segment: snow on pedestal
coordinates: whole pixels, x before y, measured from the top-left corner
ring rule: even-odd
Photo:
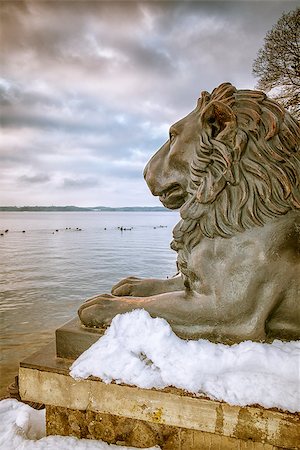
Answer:
[[[270,344],[247,341],[232,346],[212,343],[206,340],[190,341],[182,340],[173,333],[170,326],[164,319],[158,318],[153,319],[145,310],[136,310],[132,312],[116,316],[113,320],[110,327],[103,336],[76,360],[71,367],[70,374],[74,379],[84,379],[92,375],[100,378],[107,383],[113,381],[148,389],[172,386],[235,405],[242,406],[258,404],[268,408],[275,407],[292,412],[300,411],[299,378],[300,341],[282,342],[277,340]]]

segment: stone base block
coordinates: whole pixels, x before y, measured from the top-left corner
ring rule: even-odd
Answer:
[[[75,359],[81,354],[85,351],[101,337],[104,333],[104,329],[91,328],[87,328],[82,325],[78,317],[72,319],[56,330],[56,356],[60,358],[64,358]]]
[[[74,436],[78,438],[84,438],[102,440],[108,443],[141,448],[146,448],[159,445],[162,450],[274,450],[279,448],[272,445],[253,441],[251,438],[247,441],[211,433],[157,423],[151,423],[144,420],[133,419],[100,412],[74,410],[66,408],[51,406],[46,406],[47,435],[57,435]]]
[[[135,446],[141,448],[158,445],[164,450],[227,450],[250,450],[295,449],[299,448],[300,415],[257,406],[245,407],[231,406],[225,403],[195,396],[174,388],[159,390],[147,390],[125,385],[107,384],[96,378],[91,377],[86,380],[75,380],[69,376],[69,368],[72,361],[55,357],[55,345],[51,345],[21,363],[19,373],[20,393],[22,400],[46,404],[47,433],[101,439],[110,443]]]

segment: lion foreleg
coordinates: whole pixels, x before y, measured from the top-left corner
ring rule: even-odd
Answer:
[[[167,279],[158,279],[152,278],[146,279],[134,277],[129,277],[122,280],[112,287],[111,293],[116,296],[124,296],[143,297],[147,297],[164,293],[178,291],[183,290],[184,288],[183,280],[181,274],[175,276]]]
[[[206,338],[219,341],[235,342],[248,339],[264,339],[264,323],[256,324],[252,327],[252,318],[247,316],[241,321],[238,316],[235,321],[232,318],[232,304],[228,312],[225,305],[218,304],[213,297],[200,295],[192,291],[176,291],[172,292],[160,294],[149,297],[119,297],[105,294],[93,298],[82,305],[78,312],[81,322],[88,327],[102,327],[108,326],[113,318],[118,314],[127,312],[137,309],[144,309],[149,312],[152,317],[160,317],[166,319],[171,326],[174,332],[180,337],[192,339]]]

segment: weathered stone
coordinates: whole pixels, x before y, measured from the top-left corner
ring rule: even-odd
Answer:
[[[20,394],[22,399],[46,404],[47,414],[47,429],[49,434],[58,434],[104,440],[110,443],[122,443],[143,448],[158,444],[165,450],[179,450],[231,449],[260,449],[269,450],[273,448],[297,449],[299,442],[300,415],[256,406],[243,407],[231,406],[225,403],[198,397],[174,388],[168,388],[161,390],[147,390],[125,385],[106,384],[95,378],[76,381],[68,375],[71,361],[55,358],[55,348],[50,346],[22,362],[19,373]]]
[[[74,436],[78,438],[85,438],[102,440],[108,443],[143,448],[159,445],[162,450],[271,450],[283,448],[251,440],[246,441],[230,437],[204,432],[203,431],[172,427],[164,424],[155,424],[135,419],[125,418],[103,413],[87,411],[76,411],[61,407],[53,406],[46,406],[47,435],[65,435]]]

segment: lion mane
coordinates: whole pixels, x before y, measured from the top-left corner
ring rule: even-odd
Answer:
[[[229,238],[248,229],[261,226],[291,210],[300,209],[300,152],[299,148],[300,134],[299,124],[277,103],[270,99],[261,91],[247,90],[238,90],[229,83],[224,83],[210,93],[203,91],[196,108],[200,118],[199,137],[199,144],[190,167],[190,176],[188,190],[188,198],[180,210],[181,220],[174,229],[171,247],[178,252],[178,264],[183,273],[186,259],[185,252],[190,251],[203,237],[214,238],[218,237]],[[223,132],[216,128],[215,135],[211,132],[216,126],[210,117],[212,109],[214,116],[230,124]]]

